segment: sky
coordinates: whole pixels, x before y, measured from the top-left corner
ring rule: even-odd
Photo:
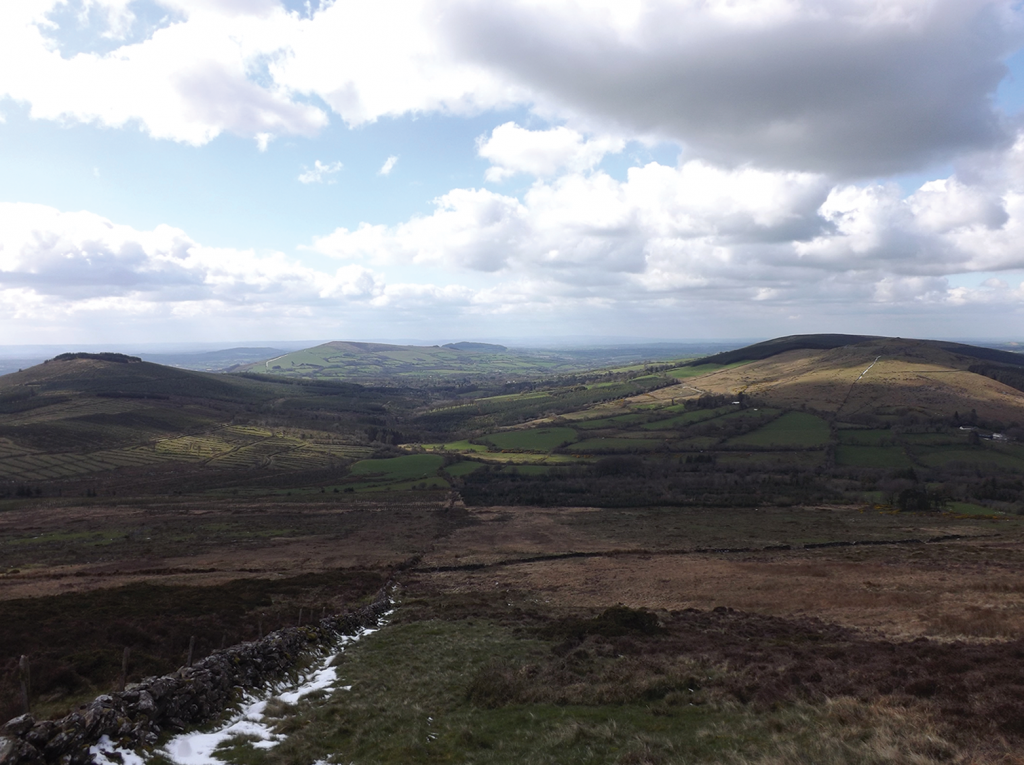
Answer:
[[[323,340],[510,340],[535,344],[556,338],[729,339],[832,332],[966,339],[1024,339],[1024,2],[1013,0],[4,0],[0,5],[0,345]]]

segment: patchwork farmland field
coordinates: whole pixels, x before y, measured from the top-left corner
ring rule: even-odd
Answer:
[[[568,427],[556,428],[534,428],[526,430],[516,430],[482,436],[483,440],[499,449],[507,449],[542,452],[548,451],[575,441],[577,437],[576,431]]]

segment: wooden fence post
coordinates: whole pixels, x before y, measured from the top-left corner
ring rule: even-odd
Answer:
[[[125,646],[122,659],[122,666],[119,686],[119,690],[123,692],[125,690],[127,679],[129,662],[131,650],[129,646]]]
[[[29,699],[31,686],[30,681],[30,667],[29,660],[27,655],[21,655],[19,662],[20,687],[24,712],[27,715],[30,711],[30,703]]]
[[[187,666],[191,667],[193,662],[193,656],[196,639],[194,635],[190,637],[187,662]]]
[[[302,626],[303,612],[303,608],[300,607],[299,615],[298,620],[298,626],[300,627]]]

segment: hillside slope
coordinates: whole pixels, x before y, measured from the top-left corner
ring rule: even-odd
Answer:
[[[481,344],[450,344],[446,346],[422,346],[340,341],[335,341],[311,348],[293,352],[265,361],[240,367],[239,371],[290,377],[349,380],[363,382],[380,382],[387,379],[454,378],[471,373],[478,375],[513,374],[522,370],[522,363],[518,355],[507,351],[503,346],[485,346]],[[548,362],[540,362],[540,368],[554,366]],[[536,372],[536,361],[527,365]]]
[[[694,389],[719,394],[748,394],[774,406],[812,409],[847,418],[904,411],[927,417],[946,417],[975,410],[979,417],[1006,423],[1024,423],[1024,392],[977,372],[999,370],[1011,375],[1017,366],[1005,363],[979,362],[979,358],[1024,363],[1024,357],[1009,353],[951,343],[885,338],[874,338],[825,350],[808,349],[786,350],[752,362],[691,379],[689,383]]]
[[[381,393],[354,384],[258,379],[187,371],[136,360],[90,357],[57,359],[0,378],[0,490],[58,481],[77,493],[88,482],[88,487],[130,484],[139,487],[168,483],[178,490],[193,485],[258,478],[244,473],[255,469],[277,473],[324,468],[372,452],[366,429],[388,424],[386,402],[400,402],[401,395],[391,390],[386,400]]]
[[[558,376],[590,372],[596,369],[613,369],[654,363],[675,362],[702,354],[723,344],[695,343],[667,343],[561,348],[509,348],[496,344],[468,342],[451,343],[441,346],[394,345],[377,343],[335,341],[311,348],[284,354],[271,359],[238,367],[234,370],[278,377],[351,381],[365,384],[438,385],[494,384],[498,383],[546,380],[551,381]]]

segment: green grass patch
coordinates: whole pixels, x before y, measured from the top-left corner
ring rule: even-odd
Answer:
[[[732,439],[727,443],[731,445],[770,446],[801,448],[822,447],[827,443],[830,433],[828,424],[821,418],[811,414],[793,411],[786,413],[759,429]]]
[[[665,443],[661,439],[639,438],[626,438],[611,437],[588,439],[572,445],[573,452],[587,453],[646,451],[652,451]]]
[[[1018,471],[1024,470],[1024,461],[1014,454],[983,445],[972,447],[924,447],[917,450],[917,457],[924,464],[930,467],[941,467],[954,463],[965,465],[976,465],[988,468],[997,468]]]
[[[508,431],[486,435],[482,439],[501,449],[519,449],[529,451],[547,452],[564,444],[574,442],[577,438],[576,430],[568,427],[554,427],[523,430]]]
[[[546,662],[551,650],[546,642],[515,635],[512,630],[483,619],[452,621],[431,620],[390,626],[347,648],[338,661],[339,678],[352,689],[335,693],[325,699],[301,703],[279,726],[290,736],[274,749],[257,749],[240,742],[221,750],[226,761],[239,765],[324,761],[390,763],[500,763],[553,762],[575,764],[656,761],[640,757],[677,755],[703,760],[724,748],[717,736],[700,736],[697,732],[710,724],[725,722],[736,714],[733,710],[681,704],[661,714],[652,714],[651,702],[641,697],[628,704],[501,704],[517,666]],[[755,745],[760,735],[732,737],[730,744]]]
[[[912,445],[929,446],[963,446],[967,439],[967,434],[958,431],[950,433],[909,433],[901,434],[900,439],[905,442]]]
[[[886,761],[924,761],[918,751],[946,745],[939,739],[913,740],[915,718],[885,715],[869,702],[844,699],[817,704],[743,705],[711,698],[701,685],[721,675],[721,670],[686,656],[651,663],[642,656],[598,649],[611,643],[593,642],[567,656],[554,655],[552,641],[538,637],[538,631],[512,619],[512,602],[506,614],[495,617],[471,615],[403,620],[401,608],[395,622],[347,647],[336,662],[339,684],[348,687],[289,707],[271,702],[268,709],[287,738],[274,748],[257,748],[240,738],[217,753],[230,765],[294,765],[316,762],[395,764],[472,763],[476,765],[555,763],[562,765],[773,762],[870,763]],[[409,606],[423,612],[429,605],[420,599]],[[495,604],[480,604],[486,614]],[[878,750],[892,757],[874,757]]]
[[[688,411],[676,416],[640,425],[643,430],[658,430],[682,428],[688,425],[713,419],[733,411],[733,406],[714,409],[704,409]],[[670,407],[674,410],[679,407]]]
[[[558,466],[544,465],[525,465],[512,464],[501,467],[501,471],[532,476],[548,474],[551,470]]]
[[[620,428],[631,425],[648,422],[651,418],[651,415],[646,413],[631,413],[595,420],[590,420],[576,424],[578,428],[586,430],[613,428]]]
[[[678,380],[688,379],[701,376],[727,367],[715,364],[703,364],[703,365],[683,367],[671,370],[667,372],[669,376]]]
[[[371,459],[359,461],[351,466],[350,473],[354,476],[379,476],[391,481],[420,479],[432,476],[443,466],[444,458],[436,454],[416,454],[386,459]]]
[[[484,467],[483,463],[466,460],[454,463],[445,467],[444,470],[447,474],[453,477],[461,477],[469,474]]]
[[[950,502],[946,509],[950,512],[960,515],[967,515],[988,516],[1000,514],[992,509],[981,505],[965,502]]]
[[[836,450],[836,462],[839,466],[898,469],[914,466],[901,447],[866,446],[845,444],[840,444]]]
[[[487,445],[471,443],[468,439],[440,444],[422,444],[423,448],[429,450],[436,451],[440,450],[463,453],[471,453],[484,452],[488,451]]]
[[[824,450],[801,450],[793,451],[717,452],[716,456],[718,465],[742,465],[762,470],[775,469],[794,469],[808,470],[824,464]],[[778,493],[781,497],[786,493],[784,489],[780,489]]]
[[[837,432],[840,444],[855,446],[869,446],[873,447],[891,445],[895,442],[896,436],[891,430],[885,429],[842,429]]]

